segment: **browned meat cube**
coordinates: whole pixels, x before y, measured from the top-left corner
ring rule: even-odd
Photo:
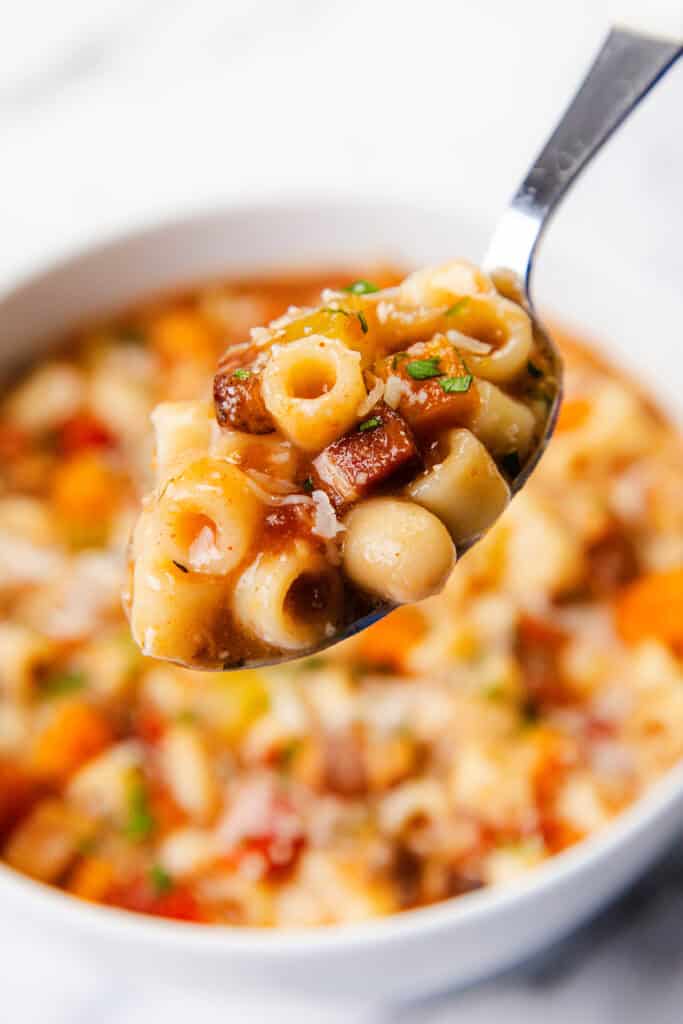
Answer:
[[[219,370],[214,379],[214,400],[217,419],[220,425],[253,434],[263,434],[272,432],[275,428],[273,421],[265,406],[261,392],[259,371],[251,368],[238,367]]]
[[[452,427],[468,425],[477,409],[479,400],[476,384],[458,351],[442,334],[428,342],[420,342],[401,352],[382,360],[375,372],[387,381],[398,378],[398,389],[391,380],[387,394],[393,391],[400,395],[397,407],[398,411],[418,437],[430,437]]]
[[[381,402],[356,429],[325,448],[313,462],[312,485],[325,491],[337,512],[344,511],[352,504],[362,498],[400,470],[406,470],[419,464],[419,454],[410,430],[401,416]]]

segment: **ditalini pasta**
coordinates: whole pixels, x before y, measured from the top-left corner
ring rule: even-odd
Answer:
[[[156,482],[133,536],[128,604],[133,636],[145,654],[197,667],[222,669],[298,655],[330,643],[348,625],[378,609],[421,600],[442,589],[458,554],[491,526],[510,501],[511,487],[542,434],[557,388],[550,357],[525,310],[487,275],[465,261],[416,272],[394,288],[382,289],[364,280],[322,294],[322,306],[291,309],[264,328],[252,328],[248,340],[228,345],[215,376],[213,406],[207,399],[163,403],[154,412]]]

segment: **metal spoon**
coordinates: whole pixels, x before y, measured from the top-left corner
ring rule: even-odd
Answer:
[[[493,276],[498,287],[523,304],[531,317],[537,342],[544,346],[553,365],[558,386],[548,417],[545,430],[536,450],[511,485],[512,493],[518,492],[527,480],[543,454],[553,434],[561,399],[562,362],[557,348],[535,313],[530,293],[531,277],[537,247],[544,230],[569,189],[592,158],[659,80],[683,53],[682,42],[660,39],[614,27],[608,34],[603,45],[559,123],[532,165],[496,226],[482,262],[483,268]],[[336,643],[363,630],[393,609],[388,607],[377,609],[340,631],[329,643]],[[478,538],[458,547],[458,556],[462,555]]]

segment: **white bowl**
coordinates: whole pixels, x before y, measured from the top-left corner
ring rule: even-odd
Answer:
[[[15,913],[43,932],[53,930],[57,941],[77,944],[88,954],[118,962],[131,978],[148,971],[233,991],[241,987],[290,989],[340,997],[405,998],[473,981],[520,960],[553,942],[611,899],[666,848],[678,828],[683,801],[683,766],[672,771],[604,832],[559,855],[509,886],[484,890],[420,910],[352,926],[288,932],[201,926],[165,921],[83,903],[0,867],[0,891],[5,919]],[[0,301],[0,369],[44,350],[60,332],[94,315],[116,310],[153,291],[221,275],[296,265],[333,266],[368,259],[390,259],[409,266],[460,255],[479,256],[483,238],[452,211],[424,207],[339,201],[235,208],[149,229],[83,252],[13,288]],[[666,326],[681,317],[668,295],[658,293],[656,280],[640,283],[638,303],[624,282],[624,271],[591,264],[591,254],[578,253],[576,245],[554,243],[541,263],[540,297],[566,320],[600,325],[618,359],[637,366],[645,329],[658,345],[648,346],[648,373],[676,414],[675,338]]]

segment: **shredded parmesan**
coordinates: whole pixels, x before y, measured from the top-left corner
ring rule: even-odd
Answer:
[[[403,391],[403,383],[400,377],[396,375],[390,375],[387,379],[384,390],[384,400],[391,408],[396,409],[400,402]]]
[[[384,392],[384,382],[380,379],[376,377],[375,383],[364,399],[359,405],[357,409],[357,414],[358,418],[363,418],[368,414],[381,399]]]
[[[459,348],[477,355],[488,355],[492,350],[492,345],[466,335],[454,329],[450,329],[446,333],[448,340]]]
[[[245,471],[248,476],[264,489],[275,493],[286,494],[292,494],[298,491],[297,485],[287,480],[274,478],[273,476],[254,469],[246,469]]]
[[[328,496],[323,490],[315,490],[312,495],[312,499],[315,506],[315,520],[312,532],[323,539],[332,539],[339,533],[346,529],[337,519],[335,512]]]
[[[204,526],[199,532],[190,546],[188,553],[190,563],[193,568],[200,570],[207,567],[213,562],[220,560],[221,553],[216,543],[214,532],[209,526]]]

